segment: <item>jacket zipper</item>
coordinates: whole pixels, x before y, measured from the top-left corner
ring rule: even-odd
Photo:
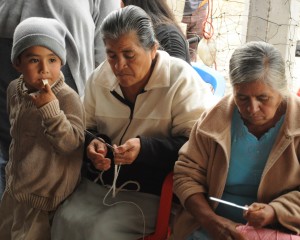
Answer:
[[[111,91],[112,95],[116,98],[121,102],[127,106],[128,106],[130,110],[129,123],[128,122],[127,126],[122,135],[119,142],[119,145],[121,145],[123,139],[128,129],[131,124],[133,117],[134,110],[135,104],[133,104],[128,101],[122,97],[115,91]]]

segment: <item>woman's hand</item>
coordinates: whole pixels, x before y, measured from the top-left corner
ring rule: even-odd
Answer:
[[[212,239],[232,240],[247,240],[247,238],[240,233],[236,228],[239,224],[236,223],[228,219],[216,215],[216,217],[213,222],[207,224],[206,228],[205,229],[209,235]]]
[[[222,240],[246,240],[248,239],[241,234],[236,228],[239,224],[218,215],[213,211],[206,198],[203,193],[196,193],[188,198],[185,203],[186,208],[194,217],[198,221],[200,225],[209,235],[211,239]]]
[[[248,210],[244,212],[243,217],[248,221],[248,225],[255,227],[255,228],[259,228],[275,223],[277,219],[276,218],[275,210],[270,205],[261,203],[252,203],[254,204],[250,205]]]
[[[108,170],[111,166],[111,159],[105,157],[107,153],[107,149],[106,145],[99,140],[95,139],[91,141],[87,148],[87,156],[91,161],[96,169],[103,171],[104,171]]]
[[[117,147],[115,145],[114,157],[114,161],[116,165],[128,164],[132,164],[134,162],[138,155],[140,151],[141,147],[140,139],[138,138],[132,138],[128,140],[123,144]]]

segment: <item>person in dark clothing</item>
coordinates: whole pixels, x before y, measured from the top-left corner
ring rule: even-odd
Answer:
[[[197,51],[198,45],[200,41],[203,36],[203,22],[205,21],[207,14],[207,5],[208,7],[207,1],[203,0],[186,0],[185,2],[183,15],[182,22],[186,24],[186,38],[191,41],[189,41],[189,48],[190,58],[191,62],[196,62],[197,60]]]

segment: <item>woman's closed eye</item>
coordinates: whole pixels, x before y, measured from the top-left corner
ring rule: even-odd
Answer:
[[[264,95],[260,95],[262,96],[258,96],[257,99],[257,100],[261,102],[265,102],[269,100],[270,98],[271,97]]]
[[[124,58],[128,59],[132,59],[136,56],[132,53],[126,53],[125,55],[124,53]]]

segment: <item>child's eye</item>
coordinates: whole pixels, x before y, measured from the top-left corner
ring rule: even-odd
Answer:
[[[51,58],[50,61],[52,63],[57,61],[57,59],[55,58]]]
[[[28,62],[33,63],[37,63],[39,60],[36,58],[32,58],[28,60],[30,61]]]

